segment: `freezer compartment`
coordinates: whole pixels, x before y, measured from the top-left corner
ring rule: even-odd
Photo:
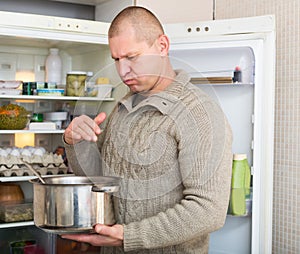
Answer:
[[[185,69],[195,81],[201,78],[201,83],[194,82],[194,84],[205,92],[219,104],[227,117],[233,132],[233,153],[242,153],[246,154],[250,165],[252,165],[253,158],[253,128],[254,120],[255,66],[255,57],[253,49],[249,46],[235,46],[231,43],[228,44],[220,42],[223,46],[218,45],[210,46],[204,43],[199,45],[191,44],[186,45],[185,48],[175,47],[170,53],[172,64],[175,69]],[[241,67],[242,77],[242,82],[236,83],[231,82],[226,82],[234,77],[234,71],[236,66]],[[210,82],[211,79],[219,80],[221,77],[224,82]],[[203,82],[207,78],[207,83]],[[236,41],[235,45],[240,44]]]
[[[235,47],[209,48],[193,49],[191,44],[191,48],[171,50],[170,55],[173,66],[177,69],[183,69],[189,72],[193,84],[210,84],[214,85],[219,84],[235,84],[239,83],[246,84],[254,84],[254,74],[255,62],[253,50],[249,47]],[[236,79],[236,72],[239,68],[241,77]]]
[[[101,70],[107,65],[109,57],[108,50],[108,46],[106,45],[83,44],[67,42],[63,43],[47,42],[43,45],[38,44],[35,46],[35,41],[32,41],[33,46],[21,46],[23,45],[13,46],[15,44],[5,44],[5,40],[0,43],[0,80],[8,81],[19,80],[26,82],[46,82],[45,63],[51,47],[56,47],[59,49],[59,53],[62,63],[62,73],[60,82],[57,83],[58,88],[65,88],[67,73],[71,71],[78,71],[98,73]],[[29,39],[25,45],[30,43]]]

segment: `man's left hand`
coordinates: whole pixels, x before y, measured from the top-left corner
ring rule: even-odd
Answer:
[[[94,246],[122,246],[123,244],[123,225],[118,224],[111,226],[104,225],[100,224],[96,224],[94,227],[95,233],[91,234],[65,234],[60,236],[64,239],[68,239],[80,242],[83,242],[88,243]]]

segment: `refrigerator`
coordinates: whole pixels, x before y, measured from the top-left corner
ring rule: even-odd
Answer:
[[[275,20],[273,15],[225,20],[218,20],[186,24],[174,24],[166,25],[166,32],[169,36],[171,42],[170,55],[174,68],[188,70],[194,84],[205,91],[219,103],[228,119],[233,131],[233,154],[246,154],[251,168],[252,207],[247,214],[240,216],[228,214],[223,228],[211,234],[209,253],[214,254],[268,253],[272,253],[272,205],[274,117],[275,67]]]
[[[239,19],[206,21],[192,23],[166,24],[165,30],[171,41],[170,58],[175,69],[184,69],[189,72],[195,85],[206,92],[219,103],[228,119],[233,131],[233,154],[246,154],[251,168],[252,179],[251,210],[243,216],[236,216],[228,214],[223,228],[211,234],[209,254],[230,253],[230,254],[253,253],[271,253],[272,239],[272,204],[274,113],[275,55],[275,16],[260,16]],[[94,108],[105,111],[109,114],[116,103],[127,91],[117,75],[108,47],[107,34],[109,23],[38,15],[4,12],[0,12],[0,80],[15,80],[17,73],[30,71],[32,81],[45,81],[45,60],[51,47],[58,48],[63,65],[61,87],[65,86],[67,71],[90,71],[94,73],[94,80],[99,77],[108,77],[113,87],[112,97],[103,100],[80,98],[72,98],[65,96],[61,98],[0,94],[0,104],[13,101],[20,103],[33,111],[43,112],[62,108],[65,101],[70,101],[74,115],[82,113],[95,114]],[[32,222],[0,223],[0,247],[7,251],[9,241],[24,237],[28,234],[32,237],[36,236],[41,245],[45,246],[45,253],[59,253],[57,247],[57,238],[53,235],[47,234],[36,228]],[[35,144],[52,150],[61,143],[62,130],[47,132],[35,132]],[[19,182],[27,198],[33,198],[32,185],[28,181],[31,177],[18,176],[0,177],[1,182]],[[15,131],[0,131],[0,146],[13,146]],[[241,75],[237,80],[232,80],[238,70]]]

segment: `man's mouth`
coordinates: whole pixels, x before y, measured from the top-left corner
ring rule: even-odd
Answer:
[[[135,83],[134,79],[127,79],[123,81],[126,85],[131,86],[129,85],[134,85]]]

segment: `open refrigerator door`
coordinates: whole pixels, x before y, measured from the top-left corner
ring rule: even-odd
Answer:
[[[211,234],[209,253],[213,254],[222,253],[271,253],[272,247],[272,202],[273,168],[274,101],[275,81],[275,23],[273,15],[248,18],[223,20],[184,24],[174,24],[166,25],[166,30],[171,40],[170,58],[175,69],[186,69],[190,74],[192,83],[206,92],[219,103],[228,119],[233,131],[233,154],[245,154],[251,169],[251,186],[244,204],[244,213],[236,214],[229,210],[224,227]]]

